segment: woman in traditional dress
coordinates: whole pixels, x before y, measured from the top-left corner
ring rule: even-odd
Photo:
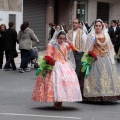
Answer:
[[[84,23],[81,21],[79,25],[79,28],[84,31],[84,33],[88,34],[88,31]]]
[[[47,76],[45,77],[39,76],[36,82],[32,96],[32,100],[40,102],[54,102],[54,107],[57,109],[62,109],[62,102],[69,102],[82,101],[81,93],[79,84],[77,76],[69,61],[67,59],[66,55],[68,50],[73,49],[71,50],[75,50],[76,49],[74,45],[66,38],[66,34],[62,31],[59,33],[56,32],[57,39],[54,34],[54,39],[52,39],[48,45],[47,50],[47,56],[53,57],[55,61],[56,60],[54,68],[51,72],[47,73]],[[63,42],[64,41],[66,42]]]
[[[84,101],[113,101],[120,100],[120,82],[119,77],[118,77],[114,59],[115,51],[114,53],[114,48],[112,44],[109,36],[102,20],[101,19],[97,19],[95,22],[93,27],[92,30],[88,36],[88,39],[86,45],[86,51],[90,51],[96,55],[97,59],[92,63],[90,72],[88,77],[85,78],[84,82],[84,86],[83,91]]]

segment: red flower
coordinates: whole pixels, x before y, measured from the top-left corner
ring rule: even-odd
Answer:
[[[46,60],[47,64],[49,64],[53,66],[55,65],[55,63],[54,59],[49,56],[45,56],[44,59]]]
[[[49,61],[48,63],[53,66],[55,65],[55,61]]]
[[[88,54],[95,58],[96,60],[97,58],[97,57],[93,52],[89,51]]]
[[[43,58],[47,61],[51,60],[52,58],[50,56],[46,56]]]

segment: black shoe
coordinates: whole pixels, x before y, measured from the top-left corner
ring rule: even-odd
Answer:
[[[31,69],[27,67],[27,68],[24,69],[25,72],[27,72],[31,71]]]
[[[12,67],[10,66],[8,67],[6,67],[12,69]]]
[[[0,65],[0,70],[2,70],[2,67]]]
[[[5,72],[6,71],[8,71],[12,70],[12,69],[8,67],[4,67]]]
[[[12,68],[13,72],[14,71],[18,70],[16,68]]]
[[[120,60],[118,59],[117,58],[117,63],[120,63]]]
[[[19,70],[20,73],[24,73],[25,72],[21,67]]]

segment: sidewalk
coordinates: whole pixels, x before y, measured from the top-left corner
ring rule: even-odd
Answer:
[[[16,64],[16,67],[19,68],[20,66],[21,59],[20,54],[21,53],[19,53],[17,58],[14,59]],[[45,50],[43,51],[39,51],[39,57],[42,56],[44,56],[46,52]],[[4,56],[3,65],[5,65],[6,59]],[[38,61],[39,63],[39,58]]]

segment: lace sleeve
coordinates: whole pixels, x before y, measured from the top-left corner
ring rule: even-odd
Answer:
[[[85,47],[87,39],[87,34],[85,33],[84,32],[82,36],[83,46],[83,51],[85,51]]]
[[[86,41],[85,47],[85,51],[91,51],[93,48],[95,41],[95,37],[90,34],[89,34]]]
[[[115,53],[113,45],[110,39],[109,35],[106,35],[106,39],[108,40],[108,50],[109,56],[112,62],[112,64],[115,64],[115,60],[114,59]]]
[[[67,51],[67,58],[75,71],[76,68],[76,65],[74,55],[72,50],[69,44],[67,43],[65,43],[65,44]]]

